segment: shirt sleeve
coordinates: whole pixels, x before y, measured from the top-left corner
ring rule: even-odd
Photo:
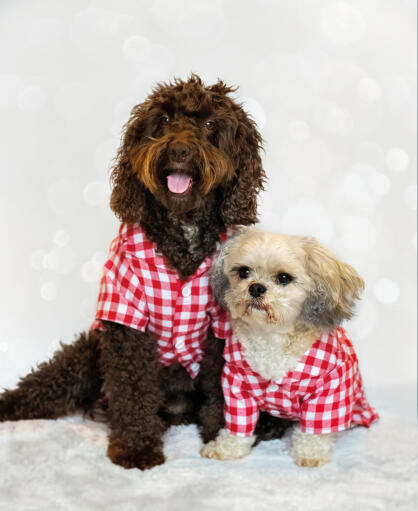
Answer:
[[[221,339],[225,339],[229,338],[232,334],[232,330],[230,322],[229,313],[218,304],[214,303],[210,309],[209,314],[211,318],[211,327],[214,334],[217,338]]]
[[[96,315],[96,320],[106,320],[122,324],[141,331],[145,331],[148,321],[148,313],[147,306],[143,291],[138,278],[132,267],[130,260],[124,256],[123,247],[118,247],[105,264],[100,286]]]
[[[356,389],[355,367],[350,364],[338,364],[325,378],[319,389],[302,401],[301,406],[301,415],[300,424],[302,432],[316,434],[323,434],[341,431],[349,428],[351,424],[354,400]]]
[[[259,416],[259,409],[255,400],[245,391],[243,378],[231,368],[229,364],[225,364],[222,376],[222,385],[225,402],[224,406],[225,426],[230,433],[237,436],[247,437],[253,435]]]

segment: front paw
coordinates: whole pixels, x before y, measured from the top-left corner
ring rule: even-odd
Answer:
[[[314,457],[295,457],[294,460],[297,465],[303,467],[318,467],[326,464],[331,460],[327,459],[323,459]]]
[[[207,458],[212,459],[216,459],[221,460],[226,459],[222,457],[222,450],[217,444],[216,440],[212,440],[204,445],[201,449],[200,451],[200,455]]]
[[[208,458],[222,460],[232,460],[242,458],[248,455],[251,451],[251,446],[253,445],[255,438],[253,437],[239,437],[231,434],[226,430],[221,430],[217,438],[209,442],[203,446],[200,452],[201,456]]]
[[[127,469],[136,468],[143,470],[150,469],[165,462],[165,458],[161,446],[147,446],[140,449],[128,449],[120,443],[116,441],[111,441],[107,450],[107,456],[112,462]]]
[[[334,444],[334,440],[332,434],[311,434],[303,433],[297,425],[294,431],[292,441],[291,454],[294,461],[298,466],[305,467],[318,467],[326,464],[331,461]]]

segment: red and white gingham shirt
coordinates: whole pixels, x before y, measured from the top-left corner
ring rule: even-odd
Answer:
[[[156,252],[156,245],[147,239],[144,230],[137,224],[122,224],[118,236],[111,242],[109,258],[105,264],[101,282],[96,315],[96,320],[106,320],[122,324],[153,335],[157,341],[161,365],[168,366],[177,361],[184,366],[193,379],[198,374],[200,363],[203,356],[202,345],[210,325],[216,337],[224,339],[232,333],[228,315],[216,302],[209,284],[208,272],[212,264],[213,255],[206,257],[194,274],[185,280],[181,280],[175,270],[169,267],[165,258]],[[91,328],[100,328],[100,322],[96,321]]]
[[[353,424],[368,426],[379,416],[370,406],[365,397],[357,359],[352,345],[343,328],[339,327],[331,334],[326,334],[316,341],[304,355],[294,369],[288,372],[282,379],[275,381],[265,379],[253,370],[245,360],[243,348],[235,336],[227,339],[224,355],[226,361],[222,377],[222,383],[225,400],[225,414],[226,428],[233,434],[240,436],[252,436],[259,416],[259,411],[265,411],[274,416],[300,421],[301,430],[306,433],[319,434],[341,431],[347,429]]]

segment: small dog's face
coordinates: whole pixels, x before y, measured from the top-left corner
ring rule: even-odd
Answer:
[[[364,285],[362,280],[351,266],[341,262],[314,239],[266,233],[250,229],[225,244],[214,266],[212,279],[215,295],[229,310],[232,318],[239,318],[247,323],[255,323],[270,324],[284,331],[291,331],[299,321],[320,328],[332,328],[351,316],[354,303]]]
[[[224,261],[224,271],[230,285],[223,295],[233,318],[239,317],[248,322],[267,322],[283,326],[293,324],[300,312],[300,306],[306,298],[309,287],[309,280],[303,260],[303,253],[301,247],[294,240],[278,235],[274,236],[250,230],[246,235],[239,236],[229,249]]]
[[[187,81],[176,80],[168,84],[159,84],[145,102],[134,107],[125,129],[124,139],[112,175],[115,186],[111,206],[124,221],[132,221],[133,200],[141,208],[141,201],[135,199],[140,195],[143,186],[164,208],[181,215],[202,206],[209,194],[217,188],[230,186],[232,191],[229,195],[230,208],[238,210],[235,197],[240,190],[240,200],[244,200],[241,188],[246,188],[248,214],[254,217],[255,197],[261,186],[264,175],[259,154],[261,138],[253,122],[229,95],[234,89],[221,82],[206,87],[195,74]],[[219,199],[226,198],[228,194],[219,193]],[[133,182],[131,176],[136,176],[138,183]]]

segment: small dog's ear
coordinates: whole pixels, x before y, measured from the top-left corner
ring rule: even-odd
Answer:
[[[225,226],[242,225],[250,225],[256,223],[257,219],[257,198],[258,194],[263,188],[263,184],[266,177],[263,169],[260,155],[260,151],[262,147],[262,139],[255,123],[244,111],[240,106],[236,111],[238,119],[238,125],[235,136],[234,147],[235,151],[234,158],[236,162],[236,169],[234,178],[224,187],[220,209],[221,217]]]
[[[135,223],[140,221],[146,204],[146,194],[144,186],[133,172],[129,156],[131,150],[141,137],[144,127],[144,116],[148,109],[148,101],[135,106],[132,110],[131,115],[127,123],[125,124],[120,147],[114,160],[111,175],[112,190],[110,202],[111,208],[119,219],[123,222],[130,223]]]
[[[210,272],[210,283],[213,290],[216,301],[227,310],[227,305],[225,301],[225,292],[230,286],[228,278],[224,271],[224,265],[225,259],[231,247],[236,240],[243,232],[238,232],[231,237],[224,243],[222,245],[217,255],[214,259]]]
[[[364,282],[353,267],[340,261],[319,242],[311,238],[304,238],[303,242],[306,258],[306,267],[308,275],[312,279],[313,287],[302,306],[301,320],[320,328],[331,329],[339,325],[343,320],[352,318],[354,305],[364,287]]]

